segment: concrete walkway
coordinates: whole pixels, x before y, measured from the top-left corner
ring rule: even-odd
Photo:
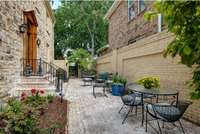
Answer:
[[[126,122],[122,125],[121,123],[128,109],[124,109],[121,114],[118,114],[118,111],[122,105],[122,103],[119,97],[113,96],[108,93],[108,98],[104,97],[102,93],[102,89],[98,90],[97,98],[95,99],[92,94],[92,86],[82,86],[83,82],[78,79],[70,79],[66,95],[66,99],[69,100],[69,113],[68,117],[69,121],[68,128],[70,134],[154,134],[157,132],[149,126],[147,133],[145,131],[145,126],[141,127],[141,115],[139,112],[137,116],[133,112],[128,118]],[[200,127],[199,127],[184,120],[182,120],[185,130],[187,134],[196,134],[200,133]],[[179,128],[173,126],[173,125],[169,124],[163,129],[163,133],[170,134],[182,134]],[[156,129],[157,127],[155,123],[156,122],[152,122],[152,124]]]

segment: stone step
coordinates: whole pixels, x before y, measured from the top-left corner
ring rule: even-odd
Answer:
[[[48,81],[25,81],[17,83],[19,85],[49,85],[51,83]]]
[[[55,94],[56,89],[55,85],[46,78],[49,75],[44,75],[46,76],[35,76],[25,77],[21,77],[18,83],[17,82],[17,86],[14,94],[17,96],[20,96],[22,92],[29,93],[30,93],[32,89],[43,90],[44,90],[46,94]]]
[[[43,90],[45,93],[45,95],[50,94],[54,95],[56,92],[56,87],[52,86],[51,87],[39,88],[35,88],[37,90]],[[28,88],[17,87],[16,90],[15,94],[16,96],[20,96],[22,93],[23,92],[28,93],[26,94],[30,94],[32,89],[34,88]]]
[[[26,76],[28,77],[24,76],[21,76],[20,79],[47,79],[48,77],[52,77],[52,74],[44,74],[46,75],[38,76]]]
[[[18,82],[17,87],[28,88],[46,88],[50,87],[55,86],[54,84],[47,82],[49,83],[19,83]]]
[[[42,82],[46,83],[50,81],[53,81],[54,80],[55,82],[56,78],[49,78],[49,79],[45,77],[28,77],[24,78],[25,77],[22,78],[18,81],[23,83],[24,82],[28,83],[29,82],[33,83],[36,82],[40,83],[39,82],[41,83]]]

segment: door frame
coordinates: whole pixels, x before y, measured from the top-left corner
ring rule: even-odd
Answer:
[[[26,24],[27,28],[27,29],[24,35],[23,52],[23,57],[25,60],[25,64],[24,64],[25,66],[30,65],[32,69],[33,72],[36,72],[37,61],[34,59],[37,59],[37,47],[36,43],[37,33],[37,29],[38,25],[37,20],[35,14],[36,13],[32,10],[30,11],[25,11],[23,12],[24,18],[24,23]]]

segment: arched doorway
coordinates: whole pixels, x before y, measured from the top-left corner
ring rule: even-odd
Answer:
[[[26,24],[27,28],[26,32],[24,36],[23,52],[23,56],[25,61],[23,62],[25,63],[24,66],[30,66],[34,74],[35,72],[36,74],[37,59],[36,61],[37,57],[37,48],[36,44],[37,32],[37,28],[38,24],[36,19],[34,11],[24,11],[24,23]]]

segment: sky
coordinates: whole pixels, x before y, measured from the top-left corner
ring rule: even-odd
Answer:
[[[54,2],[52,9],[53,8],[54,9],[58,8],[58,7],[60,4],[60,0],[53,0]]]

